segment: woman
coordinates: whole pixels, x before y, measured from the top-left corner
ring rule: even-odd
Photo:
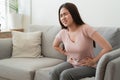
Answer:
[[[66,3],[62,5],[61,5],[59,9],[59,21],[62,27],[62,28],[58,34],[57,34],[53,43],[53,47],[62,54],[66,55],[67,57],[67,61],[60,64],[56,66],[54,70],[50,73],[51,77],[50,75],[51,80],[78,80],[85,77],[90,77],[95,76],[96,69],[95,68],[96,64],[103,55],[108,52],[112,50],[112,48],[111,46],[100,34],[87,24],[83,22],[79,14],[77,7],[72,3]],[[94,56],[93,47],[93,41],[94,41],[100,45],[102,49],[96,57]],[[65,49],[63,49],[59,46],[61,42],[65,45],[64,46]]]

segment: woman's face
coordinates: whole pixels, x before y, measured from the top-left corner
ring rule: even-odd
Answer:
[[[72,25],[73,21],[72,17],[69,11],[65,8],[61,8],[60,13],[60,20],[63,25],[67,27],[68,26]]]

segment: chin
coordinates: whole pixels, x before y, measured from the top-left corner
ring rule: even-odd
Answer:
[[[65,27],[70,26],[68,24],[64,24]]]

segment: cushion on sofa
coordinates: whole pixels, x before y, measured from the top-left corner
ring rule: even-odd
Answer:
[[[40,57],[41,55],[41,32],[40,31],[34,32],[24,32],[12,31],[12,36],[13,48],[12,57]]]
[[[41,69],[44,68],[48,67],[53,66],[62,62],[64,61],[60,59],[56,59],[43,57],[44,58],[14,58],[4,59],[0,61],[0,77],[7,78],[11,80],[32,80],[34,79],[35,71],[39,69],[40,67]]]

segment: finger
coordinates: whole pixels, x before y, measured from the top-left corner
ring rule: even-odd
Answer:
[[[81,66],[88,66],[86,65],[88,64],[85,63],[81,64]]]

